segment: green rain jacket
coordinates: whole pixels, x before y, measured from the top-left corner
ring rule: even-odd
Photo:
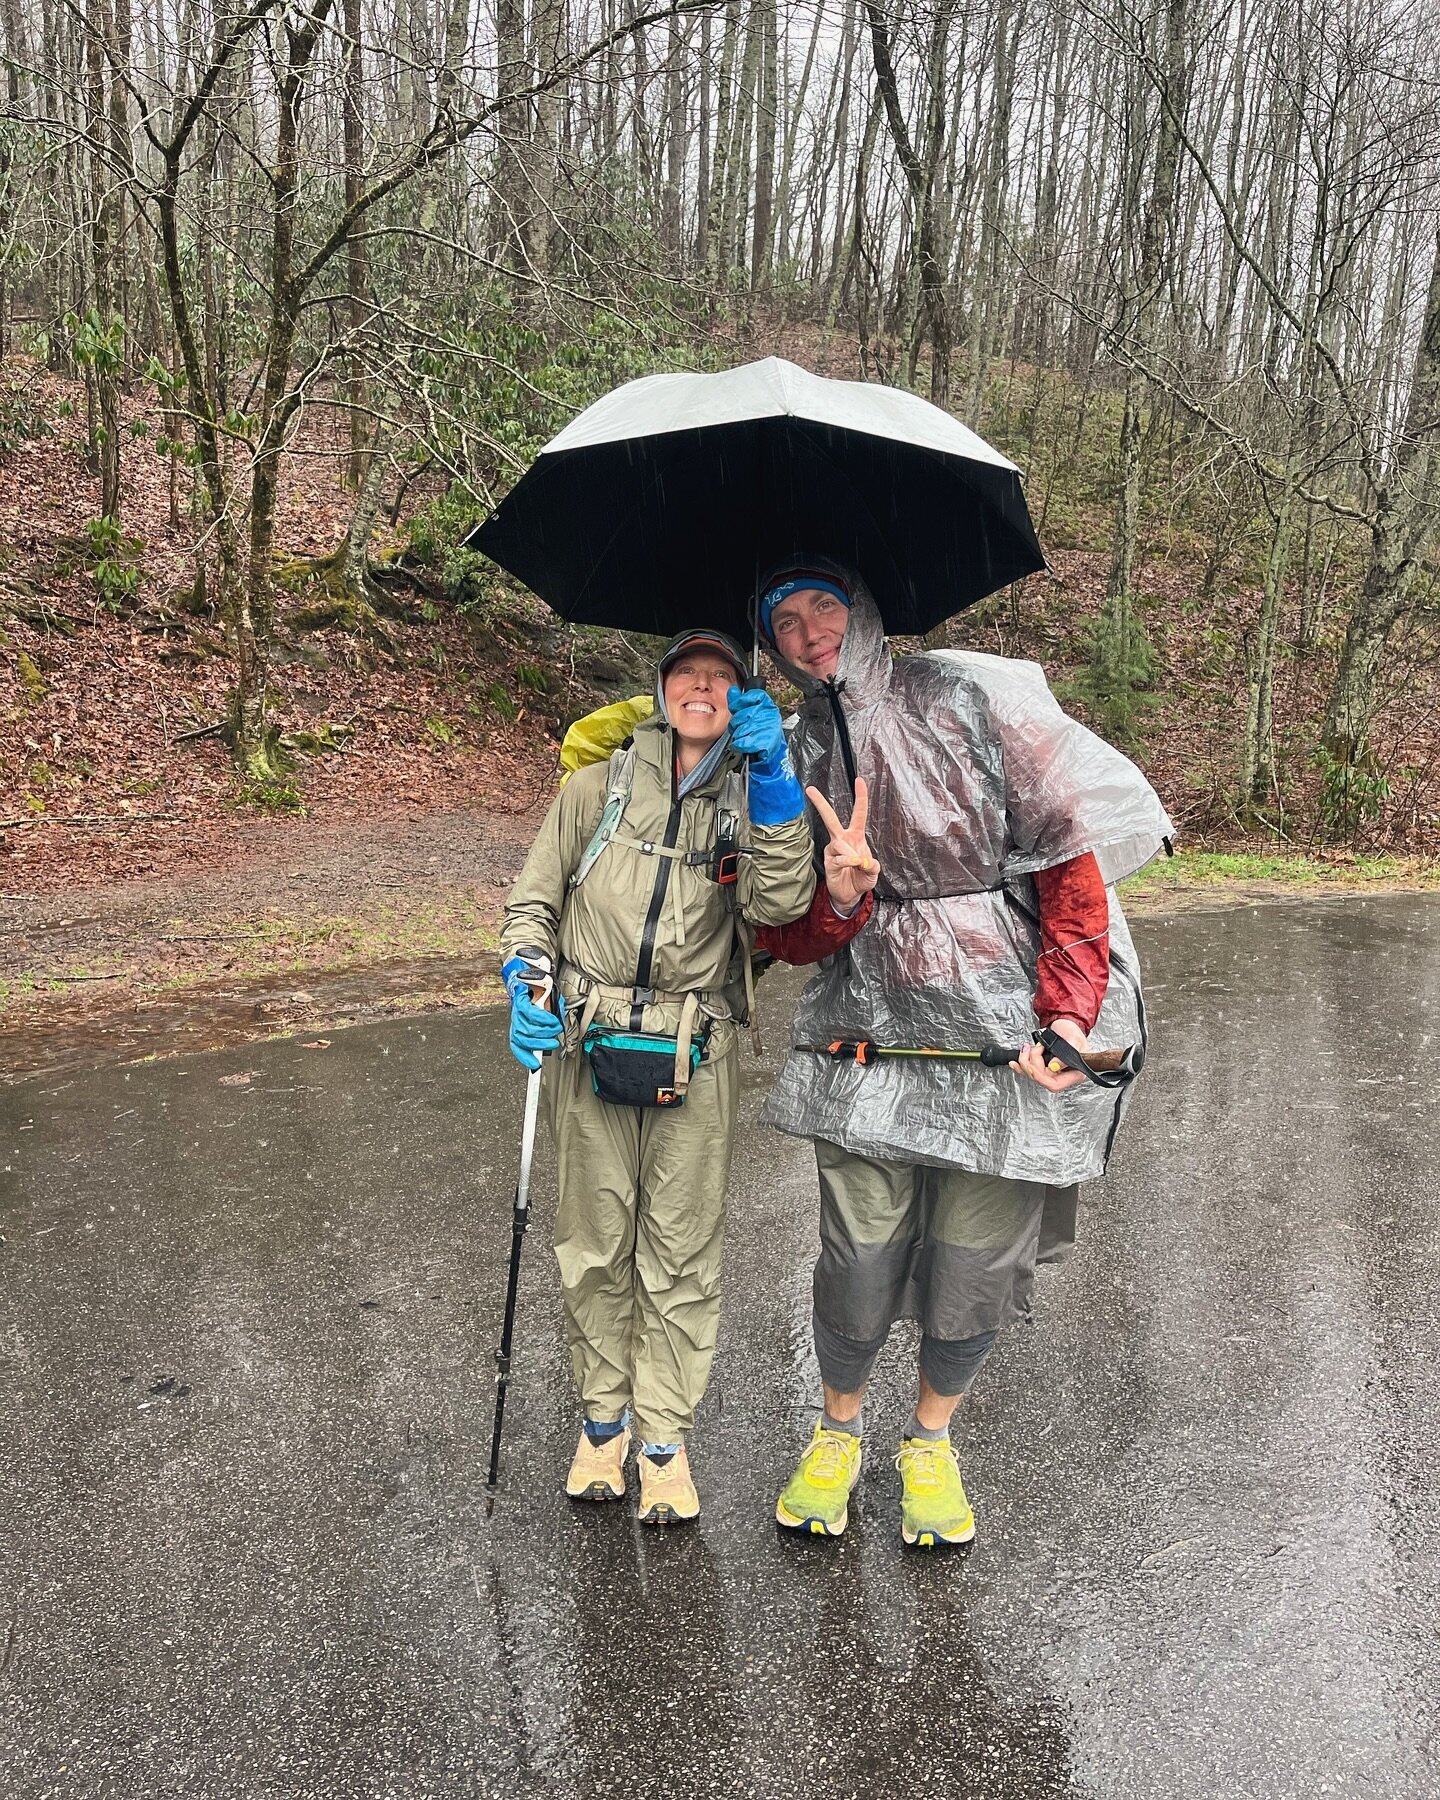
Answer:
[[[658,714],[636,726],[633,786],[616,836],[575,889],[569,886],[600,822],[611,780],[611,763],[595,763],[575,773],[556,798],[507,901],[502,932],[502,960],[524,949],[543,951],[557,962],[557,985],[567,1004],[566,1050],[576,1047],[579,1014],[590,984],[678,997],[696,993],[702,1021],[725,1021],[743,1013],[738,982],[743,957],[741,926],[786,924],[806,914],[816,889],[812,839],[806,816],[776,826],[752,826],[741,810],[738,876],[733,885],[719,885],[708,862],[717,834],[717,812],[727,770],[740,767],[740,756],[727,757],[707,782],[678,801],[674,799],[673,733]],[[680,1019],[681,999],[658,999],[645,1005],[637,1022],[629,998],[602,998],[593,1015],[600,1024],[674,1033]],[[654,854],[655,845],[701,855],[695,863]]]

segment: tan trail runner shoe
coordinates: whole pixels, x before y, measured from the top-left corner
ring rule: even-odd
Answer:
[[[582,1427],[579,1442],[566,1479],[565,1491],[572,1500],[621,1501],[626,1494],[625,1462],[632,1435],[627,1426],[618,1433],[600,1442],[593,1441]]]
[[[700,1502],[689,1468],[686,1450],[683,1446],[663,1464],[654,1462],[642,1452],[637,1460],[640,1475],[641,1495],[638,1516],[640,1522],[649,1525],[668,1525],[691,1521],[699,1515]]]

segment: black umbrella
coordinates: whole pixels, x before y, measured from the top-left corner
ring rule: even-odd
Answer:
[[[909,393],[876,384],[827,380],[774,357],[719,374],[665,374],[630,382],[590,406],[549,444],[497,509],[465,540],[523,581],[568,621],[668,635],[698,621],[748,638],[758,577],[796,552],[823,555],[853,567],[871,588],[889,632],[917,635],[1008,583],[1045,567],[1014,465],[939,408]]]

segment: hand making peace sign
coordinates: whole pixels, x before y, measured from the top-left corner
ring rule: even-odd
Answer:
[[[868,787],[862,777],[855,783],[855,802],[849,827],[842,826],[838,816],[818,787],[807,787],[806,793],[829,834],[829,841],[824,850],[824,868],[827,887],[833,904],[842,913],[852,912],[867,892],[876,886],[881,871],[865,836],[868,813]]]

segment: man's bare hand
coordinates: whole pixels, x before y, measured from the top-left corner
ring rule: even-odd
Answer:
[[[1052,1092],[1061,1092],[1085,1082],[1086,1076],[1079,1071],[1067,1069],[1047,1057],[1042,1045],[1031,1043],[1023,1049],[1018,1060],[1011,1063],[1009,1067],[1028,1076]],[[1085,1056],[1090,1048],[1087,1035],[1076,1021],[1063,1018],[1054,1021],[1051,1029]]]
[[[852,912],[866,893],[876,886],[881,871],[865,836],[868,813],[868,788],[863,778],[856,781],[854,807],[849,825],[843,827],[838,816],[820,790],[812,786],[805,791],[830,837],[824,851],[824,869],[827,888],[833,905],[842,913]]]

